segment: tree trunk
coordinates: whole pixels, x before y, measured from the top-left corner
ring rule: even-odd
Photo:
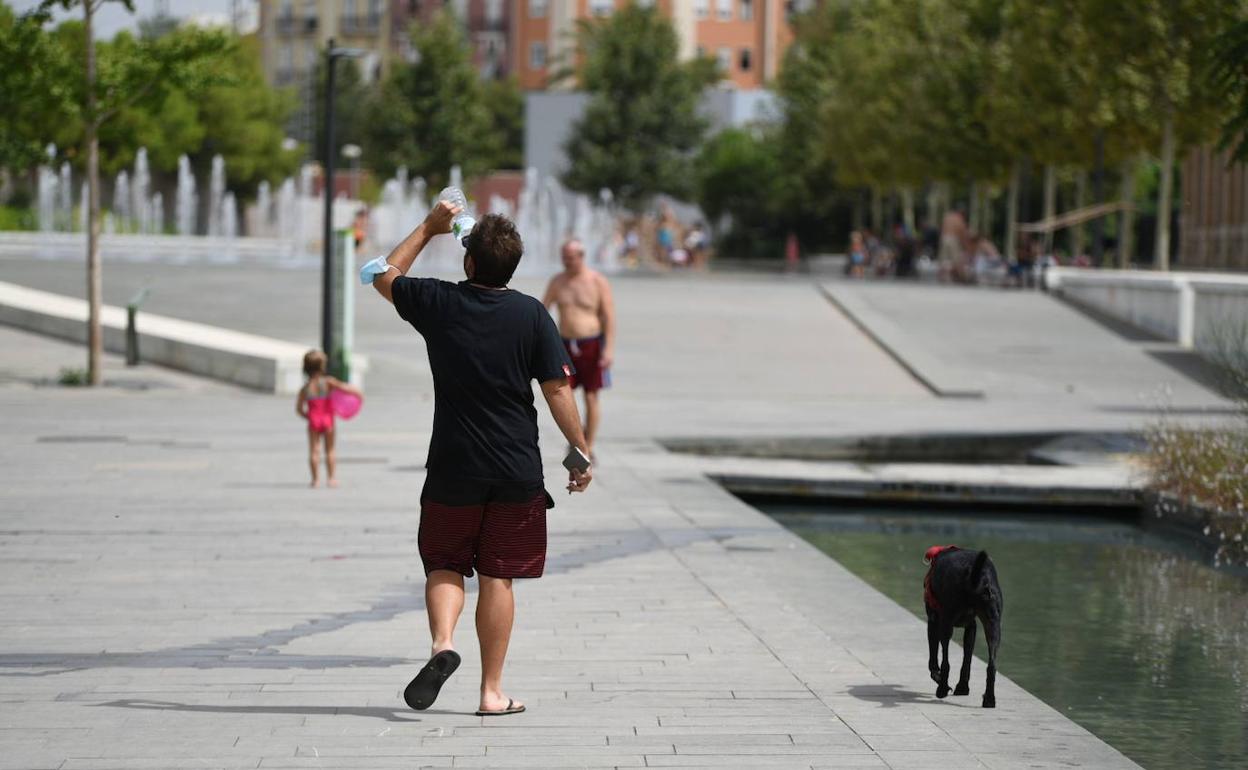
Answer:
[[[1175,151],[1173,117],[1167,112],[1163,132],[1163,142],[1161,154],[1161,173],[1157,212],[1155,264],[1157,270],[1167,271],[1170,269],[1170,229],[1173,170]]]
[[[903,210],[903,224],[908,234],[914,236],[916,232],[915,225],[915,209],[914,192],[913,188],[906,186],[901,189],[901,193]]]
[[[1056,168],[1051,164],[1045,165],[1044,179],[1043,219],[1049,220],[1056,216],[1056,203],[1057,185]],[[1053,243],[1054,233],[1050,229],[1044,234],[1043,245],[1045,255],[1053,252]]]
[[[1095,167],[1093,181],[1093,205],[1100,205],[1104,200],[1104,151],[1105,147],[1104,130],[1100,129],[1097,133],[1095,141]],[[1098,216],[1091,222],[1092,228],[1092,264],[1098,268],[1103,267],[1104,228],[1105,220],[1103,216]]]
[[[883,198],[878,188],[872,186],[871,190],[870,213],[870,227],[873,233],[879,238],[883,224]]]
[[[102,333],[100,319],[102,299],[102,286],[99,247],[100,225],[99,154],[95,85],[96,63],[93,36],[93,0],[83,0],[85,22],[87,119],[85,129],[87,147],[88,201],[87,224],[87,285],[88,307],[88,383],[93,386],[101,384],[102,346]]]
[[[971,186],[970,199],[967,203],[966,212],[966,227],[969,232],[980,232],[980,182],[971,179]]]
[[[1124,207],[1121,213],[1118,241],[1118,263],[1120,269],[1130,269],[1134,246],[1133,240],[1134,232],[1134,206],[1137,162],[1133,156],[1124,161],[1122,169],[1121,200]]]
[[[1015,162],[1011,171],[1007,199],[1007,206],[1005,254],[1008,261],[1013,262],[1017,255],[1017,241],[1018,205],[1021,171],[1021,162]]]
[[[1083,224],[1077,224],[1072,227],[1071,234],[1071,259],[1077,258],[1082,255],[1085,249],[1085,232]],[[1077,173],[1075,181],[1075,192],[1074,209],[1080,209],[1084,207],[1086,198],[1087,178],[1087,170],[1080,168]]]
[[[939,193],[937,183],[933,183],[929,185],[926,195],[926,211],[927,225],[939,228],[942,214],[939,209]]]
[[[990,241],[995,243],[993,236],[993,212],[994,188],[987,185],[983,191],[982,200],[982,211],[981,218],[982,234]]]

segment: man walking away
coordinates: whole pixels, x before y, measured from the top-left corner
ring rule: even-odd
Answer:
[[[459,207],[440,201],[423,221],[385,260],[367,264],[363,274],[374,273],[372,284],[425,339],[434,382],[435,408],[421,506],[418,544],[426,575],[426,604],[433,645],[430,660],[404,692],[405,701],[414,709],[427,709],[462,659],[454,649],[453,633],[465,602],[464,578],[480,573],[476,619],[482,666],[478,715],[487,716],[520,713],[526,706],[503,692],[501,678],[514,618],[513,579],[541,577],[546,555],[546,510],[554,505],[544,486],[532,383],[536,378],[553,417],[568,443],[589,454],[568,378],[574,373],[551,317],[536,299],[506,287],[522,256],[522,242],[512,222],[496,214],[482,217],[465,241],[464,269],[467,280],[457,283],[404,275],[433,236],[448,232]],[[568,492],[584,492],[592,478],[590,470],[569,472]]]
[[[580,241],[573,239],[562,245],[561,256],[565,270],[550,280],[542,303],[547,307],[557,305],[560,335],[576,370],[571,380],[571,386],[584,388],[586,419],[584,431],[586,439],[592,453],[601,417],[599,390],[610,385],[610,367],[613,361],[616,325],[614,303],[610,287],[604,275],[585,266],[585,251]]]

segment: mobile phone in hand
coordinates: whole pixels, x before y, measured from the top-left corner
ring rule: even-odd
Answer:
[[[577,471],[583,473],[590,468],[590,460],[578,447],[571,447],[568,454],[563,461],[563,466],[570,471]]]

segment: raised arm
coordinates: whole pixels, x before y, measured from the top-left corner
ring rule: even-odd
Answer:
[[[362,399],[364,393],[356,386],[333,377],[328,377],[327,380],[330,388],[344,391]]]
[[[600,358],[600,366],[604,368],[609,367],[613,361],[616,330],[616,317],[613,297],[610,285],[605,276],[597,274],[601,296],[598,313],[604,340],[603,349]]]
[[[568,443],[579,449],[589,457],[589,449],[585,439],[572,390],[565,377],[542,382],[541,387],[543,395],[555,421]],[[566,488],[571,492],[583,492],[592,480],[592,468],[583,473],[576,471],[569,471],[569,483]]]
[[[450,232],[451,221],[461,208],[440,200],[429,212],[425,220],[406,237],[388,256],[386,262],[395,269],[376,275],[373,280],[373,286],[386,300],[393,303],[392,284],[396,278],[407,273],[418,256],[433,236]]]
[[[549,281],[542,300],[542,305],[549,310],[556,301],[556,290],[559,280],[559,276],[555,276]]]

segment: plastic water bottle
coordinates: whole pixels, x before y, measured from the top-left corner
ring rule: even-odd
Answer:
[[[469,212],[466,199],[462,191],[458,188],[453,186],[442,189],[437,198],[437,202],[445,201],[461,209],[452,221],[451,232],[456,239],[462,244],[476,224],[476,220]]]

